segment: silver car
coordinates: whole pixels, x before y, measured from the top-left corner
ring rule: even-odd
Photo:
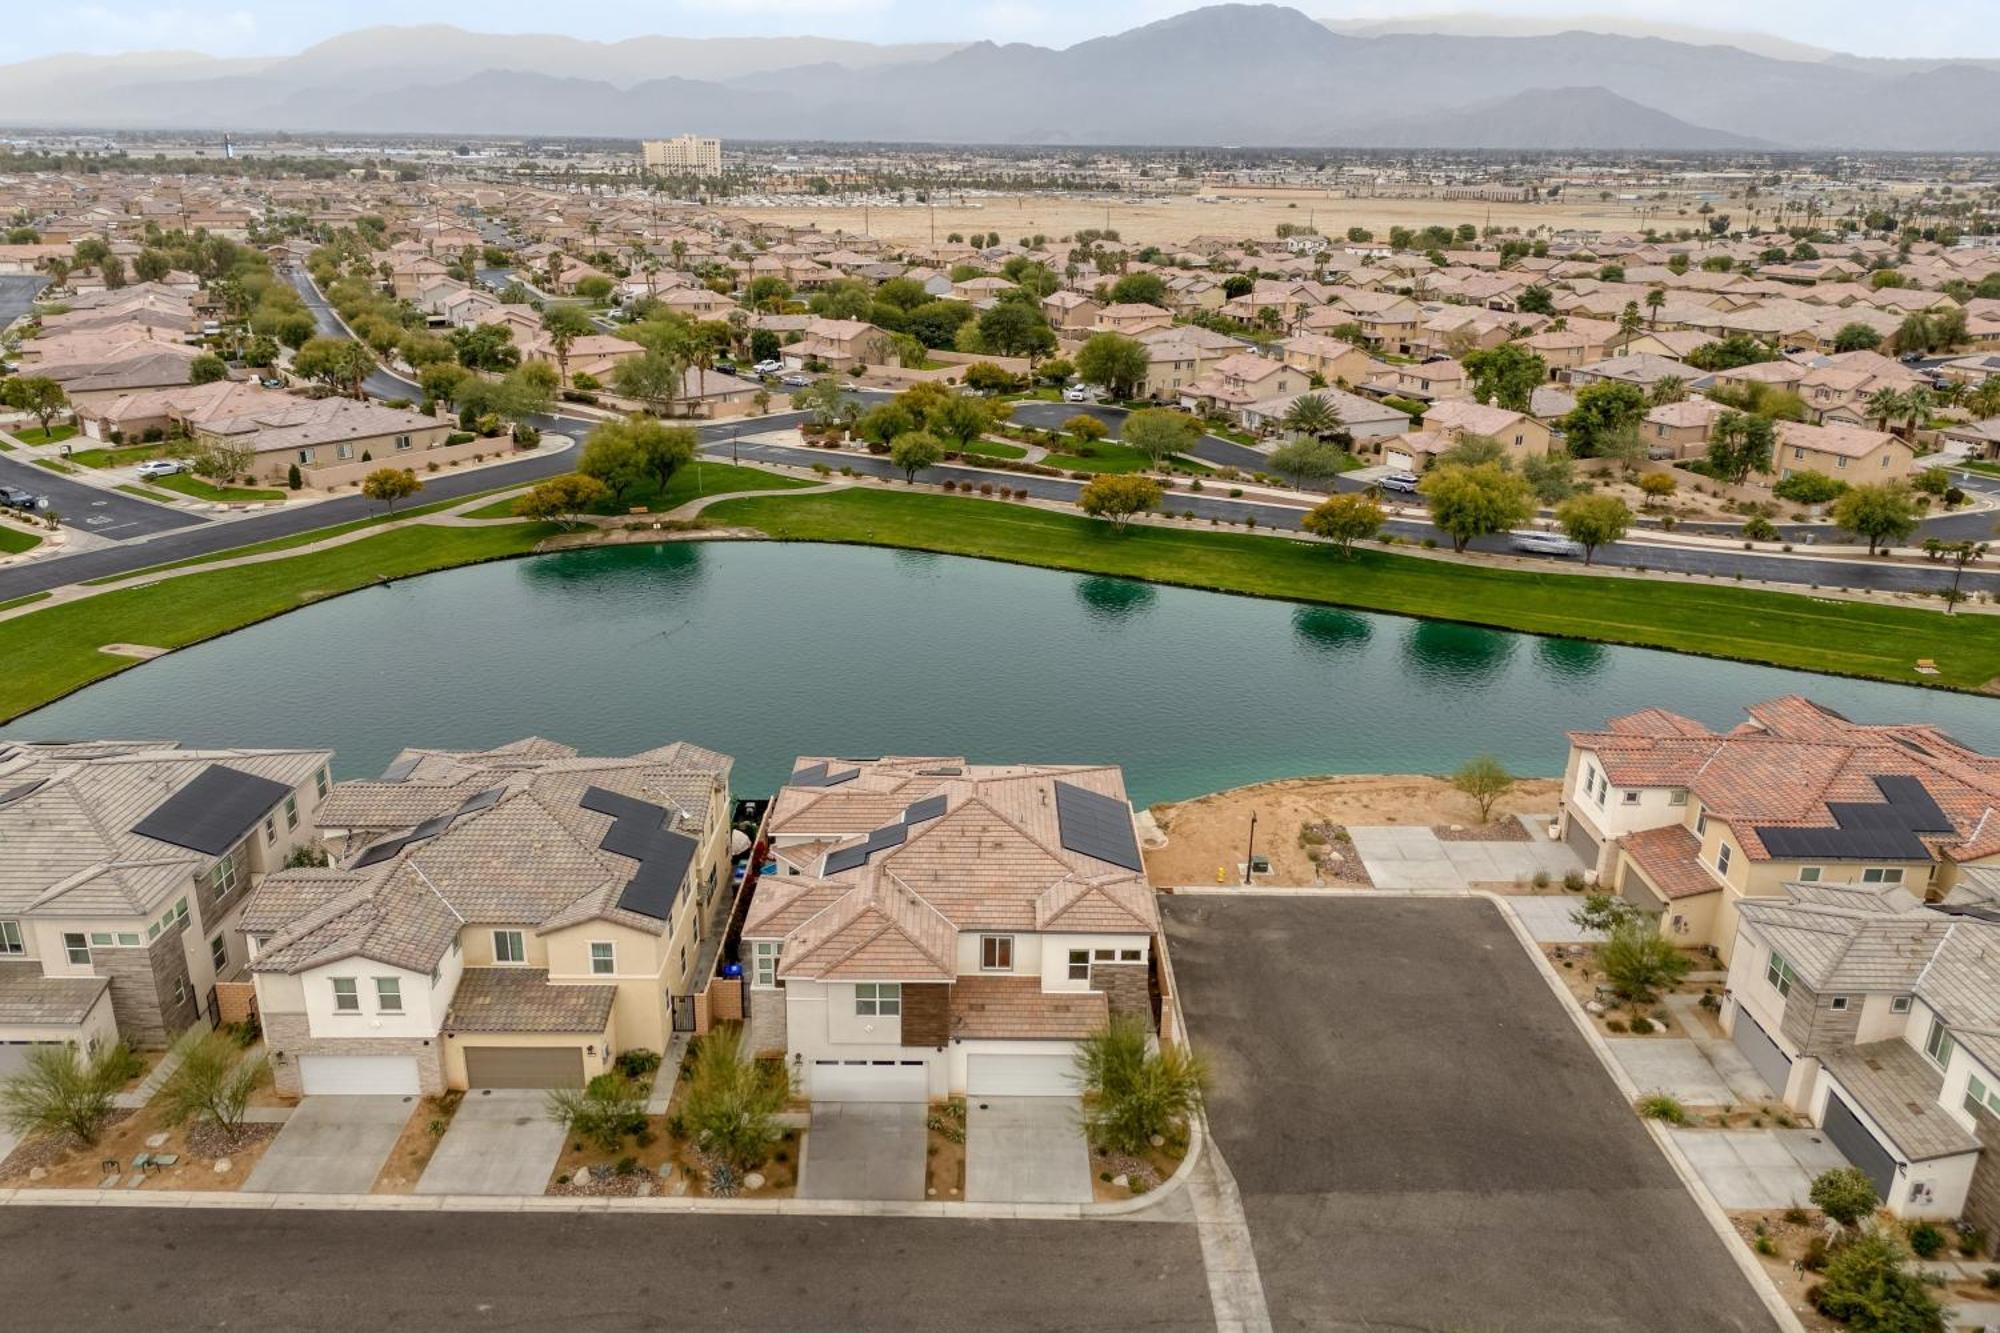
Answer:
[[[1561,557],[1582,557],[1585,553],[1583,545],[1558,533],[1531,531],[1510,533],[1510,547],[1516,552]]]

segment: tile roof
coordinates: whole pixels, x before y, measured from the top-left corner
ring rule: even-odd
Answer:
[[[1100,991],[1043,992],[1039,977],[967,976],[958,978],[951,989],[950,1006],[951,1035],[955,1038],[988,1039],[1077,1039],[1102,1031],[1109,1021],[1108,997]]]
[[[72,1027],[82,1022],[109,985],[109,979],[100,977],[47,977],[37,961],[8,961],[0,964],[0,1024],[31,1026]]]
[[[1685,825],[1674,824],[1624,835],[1618,843],[1652,885],[1670,901],[1721,891],[1722,884],[1708,873],[1699,862],[1700,842]]]
[[[1912,1162],[1978,1151],[1981,1144],[1938,1103],[1943,1081],[1941,1072],[1913,1048],[1897,1039],[1838,1049],[1820,1055],[1823,1064],[1849,1096],[1890,1138],[1898,1150]]]
[[[600,1034],[608,1027],[617,990],[613,985],[550,984],[547,969],[503,967],[469,967],[463,971],[443,1026],[445,1030],[461,1034],[535,1032]]]

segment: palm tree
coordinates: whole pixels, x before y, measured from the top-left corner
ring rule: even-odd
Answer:
[[[1908,421],[1908,439],[1913,442],[1920,421],[1927,419],[1934,405],[1935,400],[1930,390],[1920,385],[1910,389],[1902,395],[1902,414]]]
[[[1642,326],[1642,322],[1637,301],[1629,301],[1619,316],[1618,326],[1622,339],[1620,346],[1621,352],[1627,350]]]
[[[1903,395],[1894,389],[1886,387],[1877,391],[1866,400],[1866,410],[1876,422],[1878,430],[1887,431],[1891,421],[1903,415],[1904,409]]]
[[[1666,301],[1666,294],[1664,288],[1654,287],[1648,290],[1645,300],[1649,313],[1649,325],[1657,328],[1658,313]]]
[[[1280,422],[1283,427],[1297,435],[1322,439],[1340,430],[1343,424],[1337,410],[1325,395],[1307,393],[1295,399]]]

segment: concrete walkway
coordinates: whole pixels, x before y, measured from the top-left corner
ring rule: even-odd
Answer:
[[[1579,858],[1566,845],[1548,840],[1545,833],[1546,820],[1522,815],[1519,819],[1531,835],[1527,841],[1463,841],[1442,839],[1427,825],[1351,826],[1347,829],[1375,887],[1382,889],[1466,889],[1476,885],[1527,883],[1540,873],[1555,881],[1583,868]]]
[[[1212,1139],[1207,1141],[1188,1181],[1188,1197],[1193,1207],[1217,1333],[1270,1333],[1272,1325],[1263,1284],[1236,1181]]]
[[[180,1051],[170,1048],[142,1081],[134,1089],[116,1094],[113,1099],[113,1105],[120,1109],[142,1109],[158,1091],[160,1087],[179,1065],[181,1056]]]
[[[1677,1128],[1670,1131],[1676,1143],[1723,1209],[1773,1209],[1807,1205],[1811,1181],[1824,1171],[1849,1165],[1843,1153],[1815,1129],[1718,1130]]]

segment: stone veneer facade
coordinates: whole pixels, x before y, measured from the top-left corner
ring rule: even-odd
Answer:
[[[296,1097],[302,1095],[300,1057],[314,1055],[344,1056],[405,1055],[416,1057],[422,1094],[435,1096],[445,1091],[442,1044],[440,1038],[315,1038],[310,1035],[307,1016],[302,1013],[264,1013],[262,1019],[265,1043],[272,1056],[274,1089],[281,1095]]]
[[[195,996],[186,960],[184,938],[186,925],[164,931],[145,948],[93,948],[92,965],[98,974],[109,979],[113,1013],[121,1040],[136,1048],[162,1049],[199,1019],[199,998]],[[182,999],[175,1000],[177,980]]]
[[[1972,1174],[1964,1212],[1965,1217],[1985,1232],[1991,1246],[1993,1237],[2000,1236],[2000,1118],[1985,1106],[1974,1104],[1967,1101],[1975,1122],[1975,1133],[1983,1150]],[[2000,1253],[2000,1248],[1989,1249],[1989,1253]]]

